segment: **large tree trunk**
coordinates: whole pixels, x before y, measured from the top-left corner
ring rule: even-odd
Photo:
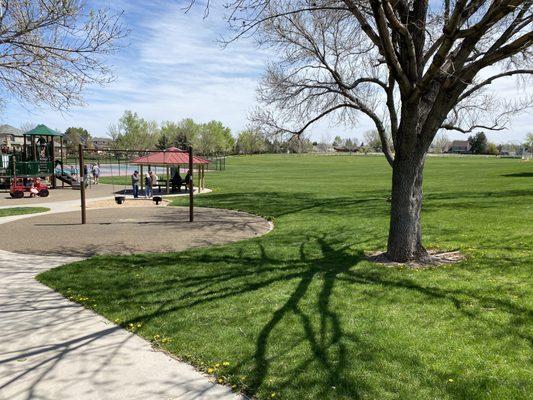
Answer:
[[[415,260],[425,260],[428,256],[427,252],[423,246],[421,236],[420,214],[422,203],[422,181],[424,162],[424,156],[403,156],[397,153],[393,166],[393,171],[391,205],[390,223],[387,252],[387,256],[391,261],[404,262]]]

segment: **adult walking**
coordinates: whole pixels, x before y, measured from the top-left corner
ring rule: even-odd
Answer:
[[[139,192],[139,186],[140,178],[139,173],[136,169],[133,174],[131,176],[132,189],[133,195],[134,198],[138,198]]]

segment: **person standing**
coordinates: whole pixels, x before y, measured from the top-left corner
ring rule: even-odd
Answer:
[[[93,166],[93,176],[94,184],[98,184],[99,183],[100,169],[99,163],[98,163]]]
[[[181,192],[181,187],[183,180],[179,172],[179,169],[176,169],[171,181],[172,183],[172,193],[175,193],[176,191]]]
[[[150,171],[151,180],[152,194],[154,190],[154,188],[158,186],[158,177],[155,173],[155,172]],[[160,193],[160,188],[159,191]]]
[[[134,198],[138,198],[139,190],[139,185],[140,179],[139,172],[136,170],[135,170],[131,177],[132,188],[133,196]]]
[[[75,167],[74,166],[70,166],[70,173],[72,180],[77,181],[77,171]]]
[[[149,198],[152,197],[152,186],[151,171],[150,171],[146,173],[145,180],[145,197]]]
[[[87,183],[89,179],[89,166],[86,164],[84,164],[83,169],[83,182],[87,187]]]

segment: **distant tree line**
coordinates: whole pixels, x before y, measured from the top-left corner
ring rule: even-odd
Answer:
[[[525,149],[531,149],[531,144],[527,143],[533,141],[533,133],[529,133],[526,138],[525,142],[520,144],[514,143],[501,144],[497,145],[495,143],[488,141],[485,132],[479,132],[474,135],[469,136],[467,140],[470,148],[469,151],[472,154],[499,155],[502,154],[520,154]],[[444,153],[448,151],[452,143],[452,142],[446,134],[442,133],[443,134],[437,135],[432,145],[431,150],[434,153]]]
[[[165,149],[171,147],[185,149],[192,145],[196,153],[208,156],[220,154],[298,153],[338,151],[363,152],[382,152],[382,142],[377,130],[366,131],[363,135],[363,139],[335,137],[329,144],[326,139],[318,142],[303,135],[286,140],[278,136],[268,137],[258,128],[248,128],[241,131],[234,137],[230,129],[221,122],[215,120],[205,123],[199,123],[190,118],[186,118],[179,121],[165,121],[161,123],[144,119],[134,112],[126,110],[117,123],[110,126],[107,134],[112,138],[111,146],[115,149]],[[529,133],[524,144],[496,145],[488,141],[485,133],[481,132],[468,138],[471,154],[483,154],[518,153],[524,148],[532,150],[533,146],[533,133]],[[69,154],[75,154],[80,143],[89,148],[94,148],[92,135],[83,127],[69,127],[65,132],[66,149]],[[432,143],[432,153],[443,153],[448,150],[452,142],[445,134],[439,134]]]

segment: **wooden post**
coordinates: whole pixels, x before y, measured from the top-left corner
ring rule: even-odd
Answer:
[[[52,186],[55,190],[56,189],[56,185],[55,166],[55,143],[54,136],[51,136],[51,148],[52,146],[51,152],[52,172]]]
[[[31,139],[32,147],[33,161],[37,161],[36,148],[35,136],[33,135],[32,134]]]
[[[189,148],[189,170],[190,174],[189,187],[189,222],[193,222],[194,218],[193,192],[193,150],[191,145]]]
[[[202,165],[202,190],[206,189],[205,188],[205,165]]]
[[[166,171],[166,193],[168,196],[169,192],[169,167],[167,164]]]
[[[63,177],[64,173],[64,160],[63,147],[64,143],[63,140],[63,136],[61,136],[60,139],[60,146],[61,166],[61,174]],[[62,188],[64,188],[64,182],[62,179],[61,184]]]
[[[79,151],[79,175],[78,173],[80,184],[81,209],[81,218],[82,224],[86,224],[86,209],[85,192],[84,171],[83,148],[81,142],[78,149]]]

